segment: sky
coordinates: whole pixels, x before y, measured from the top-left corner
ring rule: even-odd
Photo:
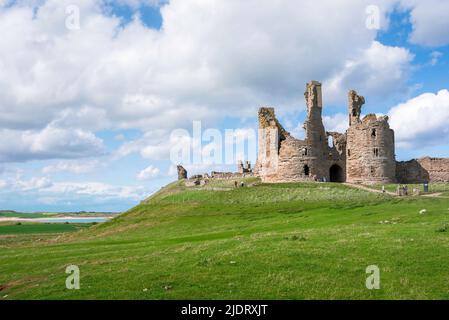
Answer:
[[[367,100],[362,112],[388,115],[396,136],[396,157],[400,161],[426,156],[449,157],[449,1],[443,0],[322,0],[166,0],[0,0],[0,209],[32,212],[41,211],[121,211],[129,209],[176,178],[176,164],[182,162],[190,174],[224,170],[234,172],[236,160],[256,160],[256,151],[250,142],[241,150],[235,144],[243,141],[257,130],[257,109],[262,106],[275,106],[278,118],[295,137],[304,137],[302,125],[306,116],[304,94],[306,82],[318,79],[323,85],[323,119],[327,130],[343,132],[347,129],[347,92],[353,88]]]

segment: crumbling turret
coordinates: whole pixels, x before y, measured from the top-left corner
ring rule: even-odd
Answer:
[[[309,146],[314,146],[315,156],[322,156],[322,153],[326,146],[326,134],[322,119],[322,108],[323,108],[321,83],[316,81],[312,81],[307,84],[305,96],[307,107],[307,118],[304,124],[304,128],[306,132],[306,141]]]
[[[365,104],[365,99],[363,96],[359,96],[356,91],[352,90],[350,90],[348,95],[349,117],[349,127],[353,124],[360,123],[361,110],[363,105]]]
[[[239,161],[238,164],[238,173],[242,174],[251,173],[252,173],[251,163],[250,161],[246,161],[244,165],[243,161]]]
[[[392,183],[396,182],[396,170],[395,149],[394,132],[390,127],[388,121],[388,117],[384,116],[379,117],[374,114],[369,114],[361,120],[360,117],[362,105],[366,102],[362,96],[357,95],[355,91],[351,90],[348,95],[349,101],[349,128],[347,131],[347,159],[346,163],[347,169],[347,181],[354,183]]]
[[[178,176],[178,180],[183,180],[188,178],[188,174],[186,169],[181,165],[178,165],[177,168]]]

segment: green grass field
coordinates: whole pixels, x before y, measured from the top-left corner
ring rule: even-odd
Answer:
[[[81,228],[88,227],[80,224],[38,224],[40,223],[32,224],[19,224],[15,223],[17,224],[0,225],[0,235],[12,235],[33,234],[52,233],[56,233],[73,232],[78,230]]]
[[[234,189],[231,182],[200,188],[187,189],[179,183],[173,183],[128,212],[106,223],[74,232],[49,236],[38,241],[15,242],[8,236],[0,236],[0,298],[11,299],[449,299],[449,199],[419,197],[397,198],[335,184],[281,184],[267,185],[248,180],[250,187]],[[81,273],[81,290],[65,289],[65,267],[73,264],[79,266]],[[365,288],[366,267],[374,264],[380,268],[381,290],[369,290]]]
[[[47,218],[52,215],[48,214],[40,213],[24,213],[13,211],[7,211],[3,210],[5,211],[0,211],[0,218],[26,218],[30,219],[35,218]]]

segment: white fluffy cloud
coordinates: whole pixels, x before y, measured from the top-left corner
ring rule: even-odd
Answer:
[[[71,160],[61,161],[54,164],[49,165],[43,168],[42,171],[45,174],[51,174],[61,172],[66,172],[78,174],[82,174],[90,172],[98,168],[101,164],[99,160],[81,160],[77,161]]]
[[[400,0],[404,7],[410,10],[410,21],[413,26],[413,30],[410,36],[410,41],[416,44],[433,47],[443,46],[449,44],[449,21],[448,17],[449,7],[449,2],[446,0],[428,0],[424,1],[420,0]]]
[[[431,60],[430,61],[430,65],[433,66],[437,65],[439,61],[443,56],[444,54],[442,52],[436,51],[432,51],[430,55]]]
[[[426,93],[398,105],[391,109],[389,113],[391,127],[395,130],[397,143],[399,147],[408,148],[418,148],[444,144],[449,142],[449,91],[445,89],[440,91],[436,94],[432,93]]]
[[[147,131],[143,136],[135,140],[128,141],[120,146],[115,152],[113,156],[114,159],[119,159],[133,153],[139,153],[144,159],[151,160],[166,160],[170,159],[170,152],[175,146],[182,145],[191,145],[192,141],[190,134],[186,131],[182,130],[183,135],[172,135],[170,131],[163,129],[159,130]]]
[[[81,196],[91,196],[105,199],[110,198],[115,198],[139,200],[143,199],[149,192],[142,187],[126,186],[114,186],[109,184],[97,182],[84,182],[80,183],[74,182],[62,182],[58,183],[54,183],[49,187],[40,191],[43,193],[64,194],[69,193]]]
[[[374,40],[371,46],[361,52],[360,56],[354,59],[346,61],[344,68],[324,83],[324,87],[328,92],[328,99],[340,101],[347,96],[347,90],[354,88],[365,94],[383,96],[394,93],[401,89],[410,72],[410,65],[414,57],[408,49],[397,47],[386,46]]]
[[[129,6],[133,8],[136,8],[144,6],[149,6],[156,7],[164,4],[168,2],[168,0],[103,0],[105,3],[110,4],[116,4]]]
[[[137,179],[141,181],[145,181],[150,180],[156,178],[160,175],[160,169],[153,166],[150,166],[146,168],[138,173],[137,178]]]
[[[28,191],[45,189],[49,188],[53,186],[53,184],[48,178],[44,177],[35,177],[29,180],[18,180],[13,184],[12,185],[17,188],[21,191]]]
[[[27,130],[25,131],[5,129],[0,129],[0,162],[16,162],[25,161],[29,159],[75,158],[103,155],[104,151],[103,141],[95,136],[93,133],[84,131],[79,129],[64,129],[51,126],[48,126],[40,131]]]
[[[348,129],[349,123],[348,114],[338,113],[332,116],[324,116],[323,118],[323,122],[326,130],[330,132],[337,132],[344,133]]]
[[[19,192],[23,195],[31,194],[45,198],[51,198],[56,197],[60,199],[69,198],[74,199],[77,197],[91,197],[103,200],[120,198],[118,199],[123,199],[140,200],[149,194],[149,190],[141,186],[117,186],[100,182],[54,182],[46,177],[33,177],[29,179],[24,179],[20,174],[15,177],[10,177],[0,180],[0,192]]]
[[[303,88],[308,79],[324,80],[333,79],[335,96],[357,83],[362,75],[370,75],[374,68],[379,68],[364,84],[364,94],[380,93],[398,90],[384,81],[394,70],[394,81],[400,82],[407,76],[404,71],[411,59],[405,49],[385,47],[374,41],[377,32],[366,28],[366,6],[373,4],[372,0],[357,0],[340,2],[303,0],[299,9],[298,3],[288,0],[262,3],[258,0],[234,1],[173,0],[162,7],[163,25],[161,30],[148,29],[137,19],[125,25],[117,17],[104,15],[103,1],[47,0],[36,10],[22,2],[22,6],[0,7],[0,29],[4,31],[0,43],[0,92],[0,126],[13,130],[43,130],[51,123],[56,127],[77,129],[92,132],[105,129],[136,128],[144,131],[165,130],[181,127],[196,119],[211,120],[233,115],[239,117],[252,116],[259,105],[277,105],[283,108],[296,108],[303,103]],[[65,27],[66,6],[70,4],[76,4],[80,7],[81,29],[72,31]],[[390,1],[374,1],[382,7],[382,15],[393,7]],[[128,5],[137,6],[137,2],[124,0]]]
[[[262,2],[258,0],[234,1],[173,0],[169,2],[157,0],[120,0],[119,4],[136,8],[143,5],[162,6],[163,25],[161,30],[148,29],[137,17],[126,25],[117,17],[106,14],[105,4],[112,4],[110,0],[45,0],[12,2],[3,0],[0,4],[0,53],[0,158],[0,162],[23,161],[31,159],[78,158],[103,154],[103,143],[94,133],[106,129],[139,129],[147,133],[140,139],[125,144],[116,153],[120,155],[138,152],[147,159],[166,159],[170,148],[164,142],[173,128],[186,127],[193,120],[216,120],[230,115],[238,117],[253,116],[258,105],[273,105],[290,111],[303,105],[303,89],[306,82],[312,79],[324,81],[326,102],[345,102],[347,89],[356,88],[366,96],[375,95],[386,96],[399,90],[408,77],[413,56],[406,48],[386,46],[376,41],[376,31],[365,27],[367,5],[380,5],[383,20],[399,1],[410,13],[410,20],[413,25],[410,41],[419,45],[438,46],[449,44],[448,2],[443,0],[420,1],[416,0],[370,0],[324,1],[304,0],[300,3],[288,0]],[[65,27],[67,5],[76,4],[80,7],[81,29],[72,31]],[[329,128],[344,129],[336,123],[338,115],[326,120]],[[408,140],[399,132],[400,141]],[[79,169],[67,167],[63,170],[75,171]],[[437,62],[438,56],[432,56],[433,62]]]

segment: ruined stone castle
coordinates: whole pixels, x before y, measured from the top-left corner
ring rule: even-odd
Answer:
[[[381,183],[397,183],[449,182],[449,159],[426,158],[404,162],[397,162],[395,156],[395,146],[394,131],[390,128],[387,116],[378,116],[370,114],[361,119],[361,110],[365,101],[364,97],[358,95],[355,91],[351,90],[348,96],[349,128],[345,134],[325,131],[322,119],[323,104],[321,83],[314,81],[307,84],[305,95],[307,110],[307,118],[304,124],[305,134],[305,140],[297,139],[284,129],[277,119],[273,108],[260,108],[259,113],[259,132],[258,159],[253,173],[258,176],[265,182],[326,181],[374,184]]]

